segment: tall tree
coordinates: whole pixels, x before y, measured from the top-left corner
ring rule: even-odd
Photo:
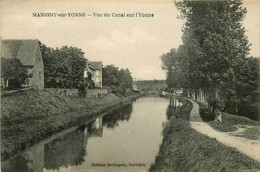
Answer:
[[[119,68],[114,66],[115,65],[108,65],[104,67],[102,71],[103,85],[108,86],[116,87],[118,88],[117,91],[120,90],[124,95],[127,88],[130,89],[132,88],[133,78],[132,80],[131,72],[127,69],[120,69],[119,71]]]
[[[251,93],[256,92],[259,87],[257,84],[257,73],[259,73],[259,68],[254,65],[255,61],[248,57],[250,45],[245,34],[245,29],[241,23],[244,18],[246,13],[246,9],[242,7],[242,0],[199,1],[191,1],[185,0],[180,2],[176,2],[176,6],[180,11],[180,18],[185,20],[185,24],[183,28],[183,44],[179,48],[174,63],[179,66],[174,68],[174,77],[168,77],[172,73],[167,72],[167,82],[169,87],[177,77],[180,85],[185,88],[197,90],[204,90],[207,94],[209,105],[220,108],[225,106],[225,109],[236,114],[242,114],[245,109],[252,109],[256,102],[256,98]],[[161,59],[165,66],[173,64],[169,55],[164,55],[169,60]]]
[[[41,44],[41,49],[44,65],[45,87],[54,88],[81,88],[85,87],[84,76],[84,71],[86,67],[87,60],[84,56],[84,52],[81,50],[75,47],[71,47],[63,46],[61,49],[57,48],[55,49],[44,46],[46,45]]]

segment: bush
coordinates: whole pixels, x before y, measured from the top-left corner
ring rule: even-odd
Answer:
[[[25,82],[28,76],[28,72],[27,72],[26,68],[23,67],[21,62],[19,59],[15,58],[5,59],[7,58],[1,58],[1,80],[2,78],[1,84],[4,89],[6,88],[10,89],[17,88],[21,88],[22,86]],[[8,82],[8,86],[7,84]]]

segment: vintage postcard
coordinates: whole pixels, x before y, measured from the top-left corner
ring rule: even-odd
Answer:
[[[260,106],[259,102],[260,92],[259,76],[260,72],[260,1],[255,0],[77,0],[1,0],[0,5],[0,40],[1,76],[1,172],[77,172],[100,171],[104,172],[123,171],[260,171]]]

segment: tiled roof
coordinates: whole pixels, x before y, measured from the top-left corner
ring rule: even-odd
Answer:
[[[88,66],[96,70],[98,70],[102,69],[102,62],[100,61],[89,61],[88,64]]]
[[[38,40],[1,40],[1,57],[6,58],[19,58],[23,65],[28,66],[32,66],[34,65],[35,55],[36,49],[38,45]]]

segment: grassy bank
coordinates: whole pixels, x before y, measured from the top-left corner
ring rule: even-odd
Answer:
[[[206,105],[202,104],[203,103],[198,102],[200,109],[200,114],[202,118],[206,123],[207,121],[209,125],[216,130],[224,132],[233,132],[237,130],[237,126],[239,125],[250,126],[260,126],[260,121],[255,121],[250,119],[246,117],[236,115],[224,112],[222,112],[222,123],[221,123],[214,121],[214,116],[209,113],[206,108]],[[244,133],[247,133],[240,136],[247,138],[246,134],[250,134],[251,135],[247,137],[250,139],[255,139],[259,138],[260,132],[257,128],[248,128],[246,132]]]
[[[3,160],[21,151],[39,141],[46,138],[55,133],[63,130],[91,119],[103,113],[107,113],[121,106],[121,105],[130,103],[132,98],[134,99],[141,95],[135,93],[127,97],[118,97],[113,94],[109,94],[101,98],[89,99],[84,98],[63,96],[45,91],[24,91],[1,99],[1,159]]]
[[[218,142],[214,139],[207,137],[191,128],[188,121],[181,119],[182,118],[171,117],[165,126],[163,133],[164,138],[159,151],[158,155],[156,156],[155,163],[150,167],[150,171],[234,171],[251,170],[260,169],[260,164],[245,155],[240,153],[234,148],[228,147]],[[187,116],[187,114],[191,109],[187,103],[184,104],[186,110],[183,116]]]

